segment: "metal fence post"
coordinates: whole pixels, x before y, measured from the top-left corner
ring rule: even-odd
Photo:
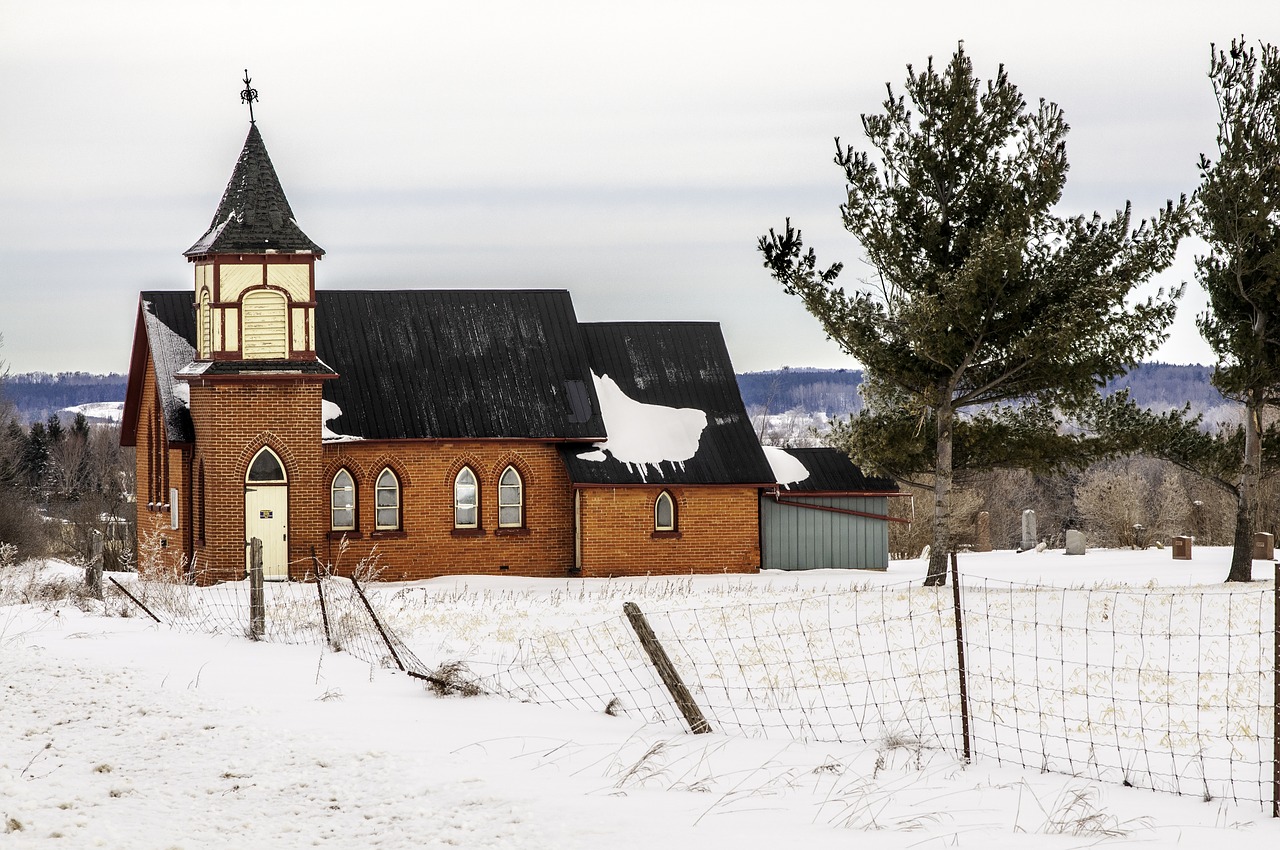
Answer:
[[[634,602],[626,602],[624,606],[624,611],[641,644],[670,694],[694,734],[708,733],[712,730],[657,638],[643,613]]]
[[[970,716],[967,685],[967,675],[964,638],[963,633],[963,614],[957,554],[954,550],[950,554],[950,567],[953,596],[959,687],[959,694],[962,729],[963,756],[966,763],[970,762],[972,757],[971,744]]]
[[[250,540],[250,637],[255,640],[261,639],[265,632],[265,606],[263,582],[263,545],[261,540],[255,537]]]
[[[1277,561],[1275,567],[1274,598],[1273,608],[1275,621],[1273,625],[1274,636],[1273,659],[1273,683],[1274,687],[1273,708],[1273,818],[1280,818],[1280,561]]]

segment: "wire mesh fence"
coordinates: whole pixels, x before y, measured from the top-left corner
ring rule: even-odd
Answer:
[[[887,585],[785,602],[647,613],[649,622],[713,730],[735,734],[840,742],[905,742],[1020,766],[1157,790],[1274,806],[1277,774],[1275,747],[1275,603],[1271,589],[1062,589],[979,580],[966,583],[959,594],[967,696],[963,702],[953,589]],[[485,686],[533,702],[625,714],[652,721],[680,720],[672,697],[653,670],[625,618],[619,617],[589,627],[553,634],[526,644],[515,661],[486,672]]]
[[[906,744],[1126,785],[1276,807],[1275,591],[1244,588],[1056,588],[967,578],[960,591],[903,584],[865,587],[800,599],[645,612],[652,632],[713,732],[820,741]],[[535,703],[629,716],[647,722],[681,722],[681,710],[627,618],[622,616],[524,641],[502,662],[446,665],[463,686]],[[321,575],[306,583],[267,583],[261,640],[329,645],[376,665],[398,668],[438,686],[441,667],[429,670],[410,647],[416,636],[397,634],[353,580]],[[182,630],[254,636],[248,580],[202,587],[139,579],[130,591],[163,621]]]

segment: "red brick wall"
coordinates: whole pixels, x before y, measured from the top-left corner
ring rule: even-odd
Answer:
[[[198,483],[200,463],[205,468],[205,538],[193,544],[198,581],[239,580],[245,573],[244,481],[249,464],[260,449],[268,445],[282,461],[288,481],[288,555],[291,576],[302,577],[311,566],[309,548],[317,542],[316,530],[327,517],[327,488],[320,485],[321,390],[320,381],[301,379],[255,383],[191,381],[190,405],[196,436],[192,478]],[[198,528],[200,507],[196,498],[193,513]]]
[[[552,445],[525,441],[429,441],[373,442],[359,441],[324,445],[324,532],[316,553],[345,576],[375,550],[383,580],[413,580],[452,574],[507,574],[533,576],[565,576],[573,563],[572,488],[557,451]],[[357,531],[328,533],[328,487],[340,468],[349,470],[357,486]],[[457,474],[466,464],[476,475],[480,489],[479,530],[454,530],[453,486]],[[401,531],[391,532],[375,530],[375,486],[378,476],[389,466],[398,477],[401,489]],[[522,478],[524,490],[524,528],[518,529],[498,528],[498,479],[509,464],[515,466]],[[341,537],[346,537],[347,551],[340,552]]]
[[[288,479],[289,575],[298,580],[316,569],[316,560],[347,576],[366,558],[385,580],[415,580],[451,574],[502,574],[555,577],[569,575],[574,561],[574,490],[554,445],[524,441],[361,441],[321,444],[321,382],[304,379],[253,383],[192,381],[190,403],[196,437],[194,451],[167,447],[155,454],[146,447],[148,421],[157,441],[163,439],[153,367],[149,364],[140,409],[137,460],[140,550],[162,568],[176,572],[193,558],[198,581],[240,580],[244,574],[244,480],[249,463],[262,446],[270,446],[283,462]],[[653,502],[662,487],[581,489],[582,576],[754,572],[760,565],[757,494],[755,488],[668,487],[677,504],[678,533],[654,535]],[[453,483],[464,463],[472,468],[480,484],[480,528],[472,532],[453,529]],[[341,467],[350,471],[357,488],[357,530],[330,533],[329,501],[332,478]],[[518,468],[524,483],[524,528],[498,529],[498,479],[509,464]],[[401,521],[398,531],[375,530],[375,481],[383,469],[391,468],[400,483]],[[168,510],[147,508],[154,456],[161,457],[160,486],[180,488],[180,530],[170,530]],[[199,468],[204,463],[204,539],[200,539]]]
[[[139,571],[150,574],[180,575],[189,555],[184,546],[184,528],[172,529],[169,509],[170,487],[179,489],[179,524],[188,522],[183,504],[185,490],[182,478],[183,454],[182,449],[169,447],[163,417],[160,409],[155,371],[152,362],[148,358],[140,401],[135,456],[137,515],[137,550]]]
[[[754,488],[681,486],[668,488],[677,506],[677,532],[654,533],[654,502],[664,487],[594,488],[580,489],[582,533],[582,576],[604,576],[738,572],[757,572],[761,562],[758,527],[758,491]]]

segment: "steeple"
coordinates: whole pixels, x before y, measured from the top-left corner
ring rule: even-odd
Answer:
[[[318,258],[324,255],[323,250],[306,236],[296,222],[256,124],[252,122],[243,148],[210,226],[203,236],[183,254],[189,258],[218,254],[310,253]]]
[[[315,349],[315,263],[325,252],[299,228],[266,149],[260,132],[251,116],[250,130],[211,224],[202,237],[184,253],[194,267],[194,290],[197,325],[197,360],[228,364],[252,362],[258,370],[268,362],[318,365]],[[241,100],[250,105],[258,98],[246,72]]]

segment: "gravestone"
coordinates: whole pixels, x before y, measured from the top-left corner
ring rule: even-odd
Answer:
[[[1020,548],[1024,551],[1036,548],[1038,537],[1036,523],[1036,516],[1034,510],[1028,509],[1023,511],[1022,516],[1022,525],[1021,544]]]
[[[983,511],[977,515],[976,536],[975,551],[980,552],[991,552],[990,523],[989,512]]]
[[[1070,555],[1082,555],[1086,554],[1086,545],[1084,533],[1075,529],[1066,531],[1065,541],[1065,554]]]

